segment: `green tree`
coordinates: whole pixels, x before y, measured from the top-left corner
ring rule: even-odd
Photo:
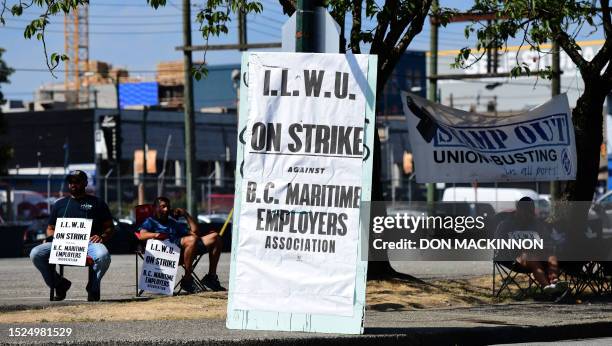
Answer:
[[[612,27],[609,0],[590,1],[550,0],[476,0],[469,12],[477,14],[494,14],[494,20],[472,23],[465,28],[465,38],[475,35],[477,42],[476,52],[466,47],[462,49],[456,60],[456,66],[465,66],[471,55],[479,60],[488,49],[496,48],[502,50],[512,41],[518,39],[522,48],[538,52],[541,57],[551,52],[543,49],[543,45],[556,41],[577,67],[584,83],[584,88],[572,113],[575,132],[578,159],[576,180],[567,182],[562,198],[566,200],[581,201],[592,201],[597,181],[601,146],[603,138],[603,105],[606,97],[612,89]],[[584,33],[591,34],[602,29],[605,37],[603,46],[590,61],[583,57],[575,38]],[[538,71],[530,71],[527,65],[518,65],[510,71],[512,76],[523,74],[534,74],[546,78],[552,78],[551,66],[544,66]]]
[[[1,88],[1,84],[5,83],[9,83],[8,77],[13,71],[5,62],[2,57],[4,49],[0,48],[0,105],[3,105],[6,101],[2,92]],[[8,162],[12,157],[12,149],[8,143],[3,143],[0,141],[0,175],[4,175],[8,171],[6,171]],[[7,130],[7,125],[1,110],[0,111],[0,139],[6,134]]]

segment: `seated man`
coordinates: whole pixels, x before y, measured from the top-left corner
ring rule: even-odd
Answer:
[[[209,251],[209,272],[202,280],[201,284],[206,287],[214,291],[224,291],[225,289],[220,284],[216,271],[223,245],[222,241],[217,232],[211,232],[205,235],[200,235],[198,231],[198,224],[191,215],[181,208],[171,209],[169,199],[165,197],[157,197],[154,202],[155,212],[155,216],[147,218],[140,227],[140,236],[141,240],[152,239],[162,240],[167,239],[183,249],[183,261],[185,269],[185,276],[181,283],[182,289],[189,293],[194,293],[197,289],[192,279],[193,261],[200,245],[205,247],[199,251]],[[187,229],[186,225],[177,221],[177,217],[185,217],[190,229]]]
[[[515,211],[511,217],[501,222],[497,229],[497,233],[499,237],[515,238],[522,238],[529,237],[535,239],[544,239],[545,246],[544,250],[531,252],[523,251],[517,253],[514,262],[505,263],[509,266],[517,265],[530,271],[545,293],[556,298],[560,298],[565,295],[568,289],[567,282],[559,281],[559,264],[556,256],[550,253],[546,248],[547,240],[550,239],[550,230],[544,222],[536,218],[534,201],[528,197],[524,197],[517,201]]]
[[[92,229],[87,251],[87,255],[93,259],[92,268],[95,275],[86,287],[88,294],[88,301],[100,301],[100,287],[101,281],[109,267],[112,259],[104,243],[111,238],[115,231],[111,214],[105,202],[96,197],[86,193],[86,188],[88,181],[86,173],[79,170],[68,173],[66,180],[70,196],[59,199],[54,203],[48,223],[47,231],[48,241],[32,249],[30,257],[35,266],[40,272],[46,284],[50,287],[55,286],[55,296],[52,300],[59,301],[64,300],[71,285],[70,281],[50,269],[49,262],[52,246],[51,241],[55,231],[55,226],[58,218],[81,218],[92,219]]]

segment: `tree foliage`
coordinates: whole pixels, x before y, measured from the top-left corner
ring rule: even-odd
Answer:
[[[341,39],[343,39],[345,50],[357,54],[361,53],[362,46],[369,46],[369,54],[377,54],[379,69],[378,73],[377,90],[381,91],[403,53],[404,53],[416,35],[421,32],[425,21],[432,7],[433,0],[408,0],[404,1],[388,0],[383,2],[371,0],[362,1],[328,0],[323,3],[330,13],[339,24],[341,29]],[[295,0],[278,0],[287,15],[292,15],[295,10]],[[438,13],[444,14],[452,13],[456,11],[448,8]],[[344,27],[349,20],[350,31],[346,33]],[[371,28],[366,25],[367,21],[374,24]],[[440,15],[441,20],[445,22],[446,16]]]
[[[584,83],[584,88],[573,111],[573,120],[575,129],[578,158],[577,180],[567,183],[563,198],[570,200],[579,200],[588,201],[592,199],[597,181],[600,148],[603,140],[602,132],[603,124],[603,104],[612,87],[612,23],[609,0],[580,1],[562,0],[476,0],[469,12],[477,14],[494,14],[494,21],[478,21],[466,26],[465,37],[475,36],[477,40],[476,52],[465,46],[456,58],[456,66],[464,67],[468,61],[474,61],[482,58],[487,49],[505,50],[510,43],[519,39],[521,48],[516,54],[518,64],[518,56],[522,49],[535,51],[540,58],[551,53],[547,46],[555,40],[577,67]],[[605,43],[590,61],[581,54],[581,48],[577,42],[577,37],[603,31]],[[552,78],[551,68],[540,63],[538,71],[531,71],[526,64],[517,65],[511,71],[510,75],[533,74],[547,78]]]
[[[70,59],[67,55],[49,50],[46,43],[46,28],[53,18],[67,14],[89,4],[89,0],[33,0],[24,2],[20,0],[13,5],[7,4],[7,0],[0,0],[0,24],[5,25],[8,12],[15,17],[21,16],[28,10],[39,16],[25,26],[23,34],[25,39],[35,39],[41,41],[47,66],[52,73],[62,62]],[[207,42],[210,37],[218,36],[228,33],[228,25],[232,19],[232,14],[240,12],[249,13],[259,13],[264,9],[260,1],[238,0],[205,0],[198,8],[195,18],[203,38]],[[200,79],[207,71],[204,64],[194,68],[192,72],[196,79]],[[155,9],[166,6],[167,0],[146,0],[147,4]]]
[[[507,48],[508,42],[512,40],[519,40],[521,48],[535,51],[539,53],[541,57],[551,52],[543,48],[556,40],[562,48],[586,77],[591,78],[601,74],[602,70],[610,59],[612,44],[610,37],[612,30],[608,0],[600,0],[598,7],[594,1],[545,0],[529,1],[476,0],[474,5],[469,12],[477,14],[494,14],[494,20],[486,22],[482,21],[473,22],[465,28],[466,39],[473,35],[477,38],[476,53],[469,47],[462,48],[456,60],[456,67],[463,67],[470,56],[480,59],[486,53],[486,49],[496,48],[500,50]],[[606,39],[602,48],[592,61],[586,61],[580,53],[581,48],[576,41],[577,35],[596,31],[603,27]],[[516,67],[510,72],[514,76],[525,74],[538,73],[542,76],[550,78],[551,74],[550,66],[543,66],[541,71],[531,71],[525,63]],[[607,75],[600,77],[610,79],[610,71],[608,68]]]
[[[360,53],[362,44],[370,45],[369,53],[379,55],[379,90],[383,87],[400,57],[405,51],[414,37],[421,31],[433,0],[408,0],[400,1],[394,0],[378,1],[370,0],[362,1],[329,0],[322,2],[342,28],[342,42],[348,52]],[[12,6],[7,4],[6,0],[2,0],[2,8],[0,12],[0,23],[4,24],[8,11],[13,16],[21,16],[27,11],[34,11],[39,16],[24,27],[24,38],[40,40],[44,49],[47,66],[52,71],[57,68],[62,61],[68,60],[68,56],[47,49],[45,38],[45,30],[54,16],[64,15],[77,8],[88,4],[90,0],[32,0],[28,2],[20,1]],[[208,0],[194,3],[197,7],[195,18],[205,42],[211,37],[228,34],[228,25],[236,13],[260,13],[263,9],[262,2],[255,0]],[[285,14],[291,15],[295,10],[295,0],[278,0]],[[156,9],[167,4],[167,0],[146,0],[147,4]],[[192,71],[197,80],[206,74],[206,68],[202,65]],[[350,32],[345,33],[344,28],[348,17],[351,22]],[[375,23],[374,27],[365,28],[364,19]],[[441,11],[440,16],[444,13],[450,13],[450,11]]]

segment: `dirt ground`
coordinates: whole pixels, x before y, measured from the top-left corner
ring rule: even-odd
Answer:
[[[168,297],[159,297],[147,300],[138,300],[123,302],[84,303],[70,306],[57,306],[0,313],[0,323],[72,322],[103,321],[201,319],[224,319],[226,315],[227,292],[205,292],[197,294]],[[500,299],[493,299],[491,295],[491,275],[457,280],[446,280],[432,281],[425,284],[411,283],[399,281],[368,281],[366,298],[368,310],[385,311],[395,311],[436,308],[463,307],[503,302],[513,300],[514,294],[506,294]]]

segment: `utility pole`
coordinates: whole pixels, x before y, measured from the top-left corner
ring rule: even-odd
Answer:
[[[147,167],[147,154],[148,150],[147,137],[147,124],[149,108],[148,106],[143,106],[143,115],[141,127],[142,140],[143,164],[143,170],[139,184],[138,189],[138,201],[140,205],[146,203],[146,189]]]
[[[142,137],[143,143],[142,141],[143,159],[143,178],[146,178],[147,172],[147,151],[148,147],[147,142],[147,122],[148,118],[149,108],[148,106],[144,106],[143,109],[143,114],[142,127],[141,129],[142,133]]]
[[[297,0],[296,17],[296,52],[315,52],[316,46],[317,33],[315,33],[315,8],[321,5],[319,0]]]
[[[183,50],[184,66],[184,100],[183,104],[184,112],[185,142],[186,189],[186,193],[187,211],[192,215],[197,216],[197,210],[195,200],[194,180],[195,172],[195,128],[193,92],[193,86],[191,73],[192,67],[192,51],[188,50]],[[183,46],[190,47],[192,43],[191,34],[191,21],[190,0],[183,0],[183,10],[182,14],[183,26]]]
[[[437,17],[430,21],[430,49],[429,72],[430,76],[438,74],[438,24]],[[432,102],[437,102],[437,79],[429,79],[428,92],[428,99]],[[435,198],[435,183],[427,183],[427,202],[434,202]],[[438,0],[434,0],[431,7],[433,15],[436,15],[438,10]]]
[[[247,25],[246,14],[241,9],[238,13],[238,35],[239,43],[238,41],[239,46],[244,47],[246,47],[248,43],[247,42]],[[246,50],[246,48],[241,48],[240,51],[242,51]]]
[[[552,74],[551,89],[551,93],[553,97],[560,94],[561,90],[561,82],[560,77],[561,73],[560,68],[560,50],[558,42],[555,40],[553,40],[552,45]],[[559,198],[560,190],[560,181],[550,181],[550,192],[551,200],[556,200]]]
[[[121,140],[117,144],[119,147],[118,151],[117,151],[119,155],[116,159],[117,181],[117,204],[118,212],[117,217],[120,218],[122,213],[122,199],[121,176],[121,156],[122,151],[120,147],[122,144]],[[121,121],[120,95],[119,90],[119,72],[113,79],[115,90],[116,102],[117,122]],[[119,138],[121,135],[119,132]]]

